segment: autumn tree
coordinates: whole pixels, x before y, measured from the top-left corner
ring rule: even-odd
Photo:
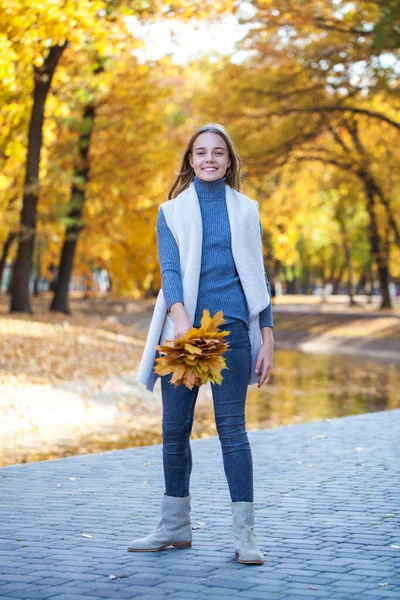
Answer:
[[[248,58],[238,65],[226,59],[215,68],[209,93],[201,93],[198,102],[199,109],[208,118],[225,122],[243,150],[248,176],[256,188],[262,187],[269,199],[266,203],[270,215],[274,182],[279,181],[279,185],[291,189],[286,174],[294,170],[304,183],[300,174],[313,162],[351,175],[353,188],[363,191],[364,209],[368,217],[366,228],[372,260],[375,265],[382,295],[382,307],[390,307],[389,270],[391,248],[397,254],[399,245],[398,196],[393,185],[388,185],[388,165],[391,169],[390,180],[398,186],[398,169],[393,144],[399,135],[397,81],[395,77],[395,52],[389,60],[384,55],[386,48],[396,48],[396,27],[386,14],[386,9],[382,2],[307,2],[297,3],[285,0],[276,2],[251,2],[255,12],[245,21],[252,26],[239,48],[248,52]],[[295,209],[292,203],[291,220],[295,219]],[[387,33],[388,39],[381,37],[382,27]],[[334,235],[343,240],[343,231]],[[286,232],[294,229],[288,222]],[[307,198],[303,195],[302,202],[307,206]],[[282,239],[282,229],[275,239]],[[223,97],[216,92],[224,88]]]
[[[102,72],[95,94],[95,120],[87,125],[91,131],[90,145],[79,145],[84,130],[81,113],[89,96],[82,86],[82,63],[78,59],[76,71],[71,71],[71,64],[63,65],[55,80],[55,90],[63,89],[64,71],[75,73],[68,83],[80,90],[79,94],[65,97],[66,104],[57,106],[58,116],[50,130],[50,122],[47,126],[49,151],[44,155],[48,173],[42,180],[39,219],[40,234],[47,244],[43,267],[46,272],[55,264],[66,243],[64,232],[80,226],[79,238],[74,240],[75,252],[74,271],[76,275],[87,273],[89,264],[96,268],[106,268],[113,278],[113,286],[116,293],[123,292],[133,295],[159,285],[158,264],[155,251],[155,222],[159,203],[166,195],[166,181],[176,160],[176,150],[173,127],[170,123],[168,98],[172,91],[168,83],[176,68],[168,60],[142,64],[128,52]],[[79,206],[80,216],[72,215],[70,190],[74,187],[85,193],[85,202]],[[91,175],[83,182],[77,175],[76,165],[81,163],[81,148],[88,153],[85,157]]]
[[[8,40],[19,61],[19,66],[25,73],[27,87],[32,89],[31,110],[28,134],[25,178],[20,221],[17,257],[14,266],[11,306],[11,311],[22,311],[31,312],[29,293],[29,285],[36,228],[37,206],[39,190],[39,169],[45,106],[52,79],[58,63],[69,42],[77,45],[82,44],[85,28],[90,28],[94,32],[102,32],[101,26],[103,20],[104,2],[100,1],[84,2],[77,6],[74,1],[50,5],[40,2],[32,2],[28,5],[23,2],[16,2],[11,5],[2,6],[2,19]]]
[[[55,70],[68,46],[79,52],[97,54],[101,61],[107,54],[110,25],[129,15],[134,15],[143,20],[151,20],[160,15],[165,18],[176,16],[183,18],[215,16],[231,8],[232,2],[223,3],[203,2],[199,11],[199,3],[185,0],[175,0],[167,6],[161,2],[139,4],[126,1],[99,0],[80,3],[78,7],[75,2],[32,2],[28,5],[18,0],[11,5],[3,2],[0,20],[6,32],[6,40],[18,63],[18,69],[24,73],[26,89],[32,90],[29,130],[27,144],[27,155],[18,240],[18,247],[14,270],[14,280],[10,310],[31,312],[29,293],[29,283],[37,224],[37,212],[39,193],[39,170],[42,145],[45,106]],[[73,260],[71,247],[64,251],[62,272],[71,272]],[[86,131],[81,139],[81,145],[90,139]],[[79,228],[67,234],[77,237]],[[78,217],[71,208],[71,220]],[[64,283],[64,296],[67,277],[61,278]],[[73,191],[75,198],[79,195],[76,187]],[[6,240],[4,251],[11,244]],[[87,159],[81,152],[81,162]]]

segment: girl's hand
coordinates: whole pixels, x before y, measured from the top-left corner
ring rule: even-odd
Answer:
[[[191,329],[191,325],[190,320],[184,308],[184,304],[180,302],[177,302],[172,305],[170,310],[174,323],[174,339],[179,338],[185,335],[185,333]]]
[[[176,320],[174,320],[174,338],[179,338],[184,336],[185,334],[191,327],[190,321],[187,315],[182,315],[184,316],[180,317]]]
[[[263,336],[263,342],[258,353],[255,370],[255,372],[259,375],[257,387],[259,388],[268,380],[271,369],[273,365],[273,355],[274,343],[272,331],[273,331],[271,327],[267,327],[262,328]]]

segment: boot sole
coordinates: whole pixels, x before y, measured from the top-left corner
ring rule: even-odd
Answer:
[[[253,564],[260,565],[264,564],[265,561],[261,561],[253,560],[246,561],[239,558],[239,556],[238,552],[235,552],[236,561],[242,564]]]
[[[135,552],[153,552],[161,550],[170,547],[168,546],[172,546],[178,549],[182,549],[191,548],[192,546],[192,542],[190,541],[188,542],[178,542],[174,544],[170,543],[157,548],[147,549],[137,549],[129,548],[128,546],[128,551]]]

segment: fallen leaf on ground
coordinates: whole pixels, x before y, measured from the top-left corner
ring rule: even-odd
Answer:
[[[0,382],[5,383],[15,380],[21,383],[58,384],[62,381],[83,380],[89,377],[102,377],[113,376],[131,371],[143,348],[143,342],[134,327],[126,327],[121,324],[113,325],[90,315],[82,315],[76,314],[68,316],[68,326],[62,323],[60,314],[47,313],[41,314],[27,315],[1,314],[0,331],[0,353],[1,359]]]

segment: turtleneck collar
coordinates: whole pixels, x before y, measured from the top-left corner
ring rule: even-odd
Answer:
[[[194,185],[199,198],[210,199],[225,198],[225,190],[226,178],[225,176],[219,179],[212,181],[206,181],[194,176]]]

